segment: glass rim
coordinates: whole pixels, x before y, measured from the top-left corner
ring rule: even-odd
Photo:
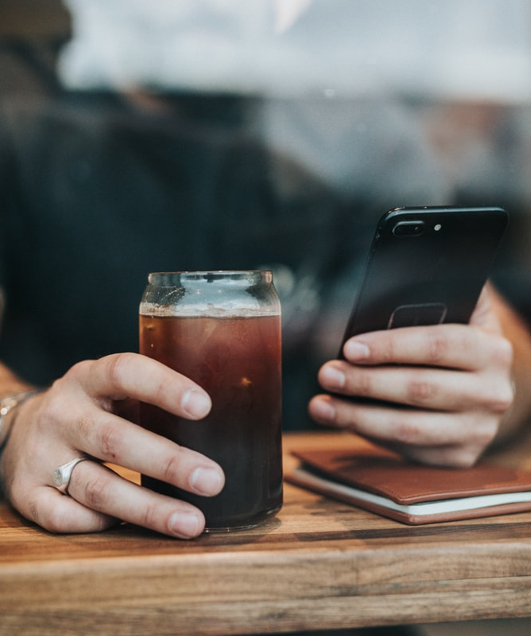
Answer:
[[[164,282],[168,282],[172,280],[180,280],[184,281],[189,280],[211,282],[226,279],[235,281],[242,280],[242,281],[257,280],[261,278],[268,280],[272,280],[272,271],[268,269],[254,269],[252,270],[195,270],[167,271],[149,272],[148,277],[149,283]]]
[[[216,270],[212,269],[198,270],[178,270],[170,271],[172,270],[162,271],[164,270],[150,272],[148,275],[198,275],[202,276],[207,275],[233,275],[252,274],[256,273],[258,274],[271,272],[270,269],[265,268],[263,269],[247,269],[249,270],[229,269],[226,270],[222,269]]]

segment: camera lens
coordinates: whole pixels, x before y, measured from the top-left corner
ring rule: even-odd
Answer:
[[[402,221],[397,223],[393,228],[393,234],[397,236],[417,236],[421,235],[424,231],[424,222],[420,220],[412,220],[410,221]]]

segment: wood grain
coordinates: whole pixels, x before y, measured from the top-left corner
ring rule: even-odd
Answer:
[[[191,542],[173,540],[133,526],[123,526],[97,535],[52,535],[24,521],[4,503],[0,504],[0,635],[62,635],[96,633],[102,635],[220,635],[342,628],[361,626],[525,616],[531,614],[531,513],[417,527],[410,527],[285,484],[285,505],[278,517],[251,531],[221,535],[205,535]],[[291,448],[329,447],[364,443],[353,437],[334,433],[285,435],[285,468],[295,460],[288,454]],[[527,465],[530,445],[521,444],[494,457],[499,463]]]

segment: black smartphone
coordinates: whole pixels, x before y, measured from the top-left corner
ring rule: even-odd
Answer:
[[[445,323],[468,323],[486,280],[508,221],[508,214],[504,209],[496,207],[419,207],[415,208],[398,208],[390,211],[381,218],[377,226],[363,276],[340,348],[341,358],[344,341],[354,335],[371,331],[410,326]]]

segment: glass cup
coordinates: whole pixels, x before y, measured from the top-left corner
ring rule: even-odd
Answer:
[[[149,404],[140,404],[140,423],[144,427],[205,455],[219,463],[225,472],[226,482],[222,492],[214,497],[201,497],[147,476],[142,476],[142,484],[152,490],[190,502],[202,510],[205,516],[207,533],[246,529],[259,525],[282,507],[281,396],[281,336],[280,303],[269,271],[200,271],[187,272],[151,273],[140,304],[140,353],[159,361],[193,380],[209,393],[213,404],[210,414],[202,420],[192,421],[171,414]]]

